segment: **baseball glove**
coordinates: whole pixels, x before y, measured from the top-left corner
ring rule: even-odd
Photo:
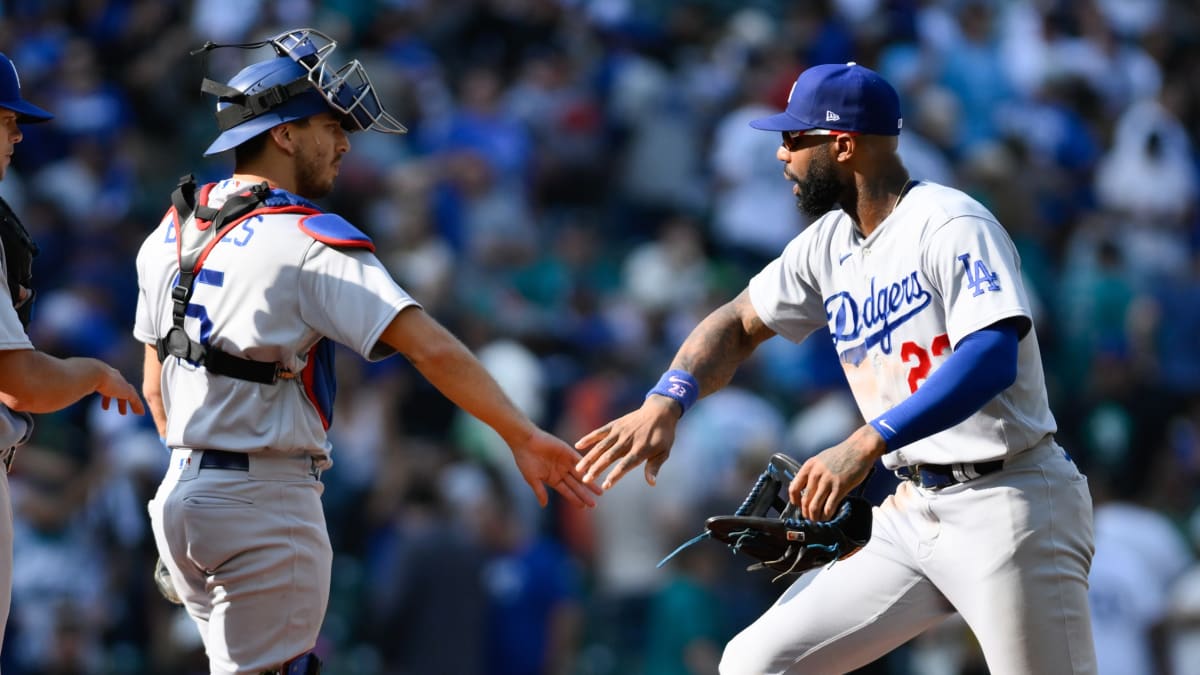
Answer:
[[[756,560],[747,570],[770,569],[778,573],[775,580],[803,572],[849,556],[865,545],[871,536],[872,520],[871,503],[860,497],[851,496],[844,499],[835,517],[828,522],[816,522],[799,516],[799,508],[787,500],[787,487],[801,467],[787,455],[774,454],[741,506],[731,515],[714,516],[707,519],[705,532],[689,541],[659,563],[660,567],[680,551],[702,539],[711,537],[725,544],[735,553],[742,553]]]
[[[166,567],[161,558],[157,558],[153,578],[159,591],[165,599],[174,604],[179,605],[183,604],[175,588],[169,571]]]

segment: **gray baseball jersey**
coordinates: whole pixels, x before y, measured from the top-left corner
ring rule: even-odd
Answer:
[[[749,297],[763,322],[785,338],[798,342],[827,324],[853,394],[865,419],[872,420],[910,396],[949,356],[954,345],[971,332],[1009,317],[1030,317],[1029,303],[1020,276],[1018,252],[1004,229],[982,205],[959,190],[924,181],[912,188],[879,228],[863,239],[852,220],[840,210],[829,212],[807,228],[788,245],[782,254],[749,282]],[[1057,429],[1047,400],[1041,359],[1035,333],[1030,330],[1019,343],[1017,382],[961,423],[884,456],[887,468],[923,463],[945,464],[993,460],[1026,451]]]
[[[315,456],[321,469],[329,466],[329,392],[321,391],[316,371],[333,364],[321,364],[315,346],[327,337],[374,361],[392,353],[378,338],[400,310],[417,304],[391,277],[373,253],[360,249],[339,249],[320,241],[304,226],[302,214],[253,215],[234,228],[211,251],[196,282],[184,326],[191,338],[242,358],[279,363],[300,377],[266,385],[225,376],[211,376],[203,369],[171,356],[164,360],[162,378],[163,402],[168,413],[167,444],[171,447],[218,449],[253,453],[265,449]],[[144,343],[153,344],[173,326],[170,292],[177,278],[176,223],[171,211],[143,243],[137,258],[139,294],[134,335]],[[208,195],[208,205],[218,208],[228,196],[251,187],[230,178],[217,184]]]
[[[13,306],[12,297],[0,300],[0,350],[32,350],[33,346],[28,337]],[[27,414],[13,411],[0,403],[0,451],[25,443],[32,431],[32,418]],[[3,247],[0,245],[0,279],[7,279],[7,270]],[[7,294],[7,285],[2,286]]]
[[[1035,333],[1031,328],[1019,343],[1017,382],[961,423],[883,456],[888,468],[917,463],[950,464],[1005,459],[1003,469],[958,485],[933,490],[905,480],[873,513],[872,538],[855,556],[801,576],[768,611],[728,643],[720,667],[722,675],[845,672],[861,667],[957,612],[967,621],[994,673],[1094,673],[1096,668],[1089,621],[1087,582],[1092,552],[1092,506],[1086,480],[1053,439],[1055,424],[1048,407]],[[863,416],[873,420],[916,391],[964,336],[1007,317],[1030,317],[1015,247],[990,212],[960,191],[923,182],[910,191],[871,237],[861,238],[850,219],[839,210],[825,215],[802,233],[750,283],[750,297],[763,322],[786,337],[798,341],[826,323]]]

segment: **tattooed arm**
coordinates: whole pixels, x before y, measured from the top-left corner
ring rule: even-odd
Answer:
[[[669,455],[675,436],[675,427],[681,415],[681,407],[674,399],[658,395],[649,395],[640,408],[587,434],[576,443],[576,449],[586,453],[576,467],[590,482],[609,467],[613,467],[602,485],[606,489],[639,464],[645,462],[646,481],[653,485],[659,470]],[[701,397],[710,394],[728,384],[739,365],[751,355],[756,347],[775,333],[762,322],[753,308],[747,292],[743,291],[738,297],[710,313],[691,333],[677,352],[671,367],[691,373],[699,385]]]
[[[714,392],[728,384],[739,365],[746,360],[761,343],[776,334],[757,316],[746,290],[735,299],[715,310],[694,329],[678,351],[670,368],[684,370],[691,373],[701,385],[701,397]]]

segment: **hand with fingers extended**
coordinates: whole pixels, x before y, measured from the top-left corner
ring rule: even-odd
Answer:
[[[645,476],[647,483],[654,486],[659,470],[668,457],[673,443],[680,414],[678,404],[666,398],[654,395],[648,396],[640,408],[587,434],[575,444],[576,449],[587,454],[575,465],[586,481],[592,481],[611,466],[610,470],[601,487],[607,490],[623,476],[641,463],[645,462]]]
[[[515,462],[524,479],[533,491],[540,505],[544,507],[548,504],[548,494],[545,486],[550,486],[572,504],[578,507],[595,507],[594,495],[599,495],[603,492],[596,486],[594,481],[584,481],[575,466],[580,457],[566,442],[540,429],[527,438],[519,442],[510,442]]]
[[[790,501],[800,507],[803,517],[815,521],[826,521],[834,517],[839,506],[852,489],[866,479],[875,461],[886,452],[886,442],[870,424],[862,426],[844,441],[810,458],[803,464],[790,484],[788,492]]]
[[[145,410],[142,400],[136,388],[124,378],[118,370],[99,361],[100,380],[95,391],[102,396],[101,405],[103,410],[108,410],[112,401],[116,401],[119,413],[123,415],[130,412],[140,415],[144,414]]]

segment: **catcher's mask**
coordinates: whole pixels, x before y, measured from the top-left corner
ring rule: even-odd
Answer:
[[[225,84],[205,78],[201,90],[218,97],[216,115],[220,134],[203,154],[209,156],[231,149],[278,125],[329,111],[341,116],[343,127],[349,131],[372,130],[384,133],[406,133],[407,129],[384,109],[361,63],[355,59],[337,68],[330,63],[330,56],[337,46],[336,41],[317,30],[306,28],[288,31],[261,42],[224,45],[208,42],[192,53],[200,53],[223,47],[250,49],[271,46],[276,58],[247,66]]]

